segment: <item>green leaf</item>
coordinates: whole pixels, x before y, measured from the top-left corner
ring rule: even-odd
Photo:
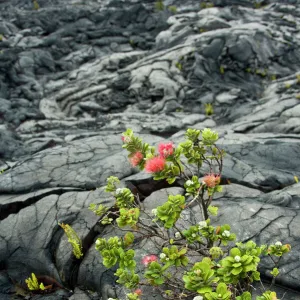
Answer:
[[[232,269],[231,273],[234,275],[236,275],[240,274],[243,270],[243,268],[241,267],[236,268]]]
[[[124,246],[127,247],[131,245],[133,243],[134,239],[134,234],[131,232],[127,232],[124,237]]]
[[[203,142],[205,145],[211,145],[215,143],[218,139],[218,133],[208,128],[204,128],[206,129],[202,130],[202,134]]]
[[[209,206],[208,209],[209,213],[214,216],[217,216],[218,212],[218,207],[214,206]]]
[[[237,256],[241,256],[241,253],[239,249],[237,248],[232,248],[230,251],[230,256],[233,257]]]
[[[252,300],[251,293],[249,292],[245,292],[240,296],[236,297],[236,300]]]
[[[273,269],[270,273],[274,276],[272,277],[277,277],[279,275],[279,271],[278,268],[273,268]]]
[[[198,293],[200,294],[204,294],[212,291],[212,287],[208,286],[204,286],[206,287],[202,287],[197,290]]]
[[[227,285],[224,283],[219,283],[216,290],[217,293],[222,295],[226,293],[227,291]]]
[[[172,178],[167,178],[167,182],[170,184],[174,183],[176,179],[176,177],[170,177]]]
[[[252,278],[256,281],[259,281],[260,279],[260,272],[256,271],[255,270],[252,274]]]

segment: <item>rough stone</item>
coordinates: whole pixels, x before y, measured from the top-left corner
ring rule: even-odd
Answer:
[[[280,298],[291,287],[284,298],[293,300],[299,299],[299,224],[299,160],[300,122],[299,118],[300,78],[299,30],[300,20],[299,0],[271,1],[237,0],[213,0],[214,8],[200,8],[197,0],[165,1],[166,10],[156,11],[154,1],[112,0],[104,1],[38,0],[40,9],[34,11],[32,1],[2,0],[0,4],[0,205],[0,299],[17,299],[16,292],[25,287],[24,281],[32,272],[49,277],[63,287],[50,294],[32,296],[31,299],[92,299],[125,298],[125,291],[115,283],[114,270],[106,271],[94,246],[95,238],[123,233],[98,223],[98,217],[88,210],[89,203],[102,201],[111,207],[112,201],[103,191],[107,176],[114,175],[122,179],[122,184],[139,189],[146,207],[150,209],[166,200],[168,193],[184,193],[180,186],[168,188],[160,183],[154,184],[147,175],[130,166],[126,153],[122,148],[121,133],[129,128],[151,144],[157,145],[160,141],[173,141],[176,145],[183,140],[185,129],[192,127],[197,129],[214,128],[219,134],[219,146],[226,150],[222,175],[223,192],[217,195],[215,202],[222,212],[212,223],[229,223],[240,240],[253,239],[261,244],[280,241],[292,244],[292,251],[280,263],[281,273],[276,289]],[[71,223],[83,240],[84,254],[82,260],[76,260],[58,222]],[[142,243],[136,246],[138,260],[154,249],[152,243]],[[261,269],[266,286],[269,279],[268,262],[263,260]],[[206,103],[213,104],[214,115],[204,116]],[[150,290],[146,290],[147,298],[160,299]],[[169,11],[169,4],[177,7],[176,13]],[[200,176],[210,171],[203,167]]]

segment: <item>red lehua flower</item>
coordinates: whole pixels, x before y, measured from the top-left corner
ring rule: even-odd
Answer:
[[[166,163],[165,158],[161,157],[156,157],[149,159],[146,161],[145,168],[146,172],[151,173],[156,173],[162,171],[165,167]]]
[[[142,296],[142,290],[140,289],[138,289],[134,291],[134,293],[140,296],[141,294]]]
[[[155,255],[146,255],[148,256],[144,256],[142,260],[142,264],[147,267],[150,263],[158,260],[158,257]]]
[[[174,146],[172,142],[168,142],[170,143],[160,143],[158,146],[158,151],[161,157],[167,158],[169,156],[173,154],[174,150]]]
[[[131,155],[131,157],[129,159],[130,162],[133,167],[137,166],[141,161],[144,157],[142,153],[139,151]]]
[[[220,176],[215,174],[209,174],[204,177],[203,181],[209,188],[213,188],[220,183]]]

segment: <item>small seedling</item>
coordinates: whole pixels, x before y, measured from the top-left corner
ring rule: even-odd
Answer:
[[[33,6],[34,10],[39,10],[40,8],[40,7],[37,1],[35,0],[33,0]]]
[[[223,66],[221,64],[220,69],[220,73],[223,75],[225,72],[225,70]]]
[[[212,115],[214,113],[213,106],[211,103],[205,103],[205,114],[208,116]]]
[[[165,8],[164,4],[162,0],[157,0],[155,3],[155,9],[158,11],[163,11]]]
[[[177,7],[175,6],[168,6],[168,9],[171,13],[176,14],[177,12]]]

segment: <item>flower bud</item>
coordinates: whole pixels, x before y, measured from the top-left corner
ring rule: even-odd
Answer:
[[[151,213],[156,216],[157,214],[157,209],[153,209],[152,208]]]
[[[161,260],[162,259],[166,258],[166,254],[165,253],[161,253],[160,256]]]
[[[221,248],[219,247],[212,247],[209,251],[209,252],[213,259],[217,259],[221,257],[223,254],[223,252]]]
[[[240,262],[241,258],[241,257],[237,255],[237,256],[234,257],[234,258],[236,262]]]
[[[142,296],[142,290],[140,289],[138,289],[134,291],[134,293],[140,296],[141,294]]]
[[[181,239],[181,235],[180,232],[176,232],[175,234],[175,238],[179,239],[180,237]]]
[[[205,227],[207,227],[207,225],[206,221],[201,221],[197,224],[199,224],[199,229],[201,229]]]
[[[231,234],[230,231],[226,230],[222,233],[223,238],[224,237],[230,237]]]
[[[187,180],[185,184],[187,185],[185,186],[190,186],[194,183],[193,182],[192,180]]]
[[[201,270],[200,269],[196,269],[195,271],[194,269],[194,274],[198,275],[198,277],[201,273]]]
[[[124,188],[117,188],[116,191],[116,195],[118,195],[122,193],[123,189]]]

